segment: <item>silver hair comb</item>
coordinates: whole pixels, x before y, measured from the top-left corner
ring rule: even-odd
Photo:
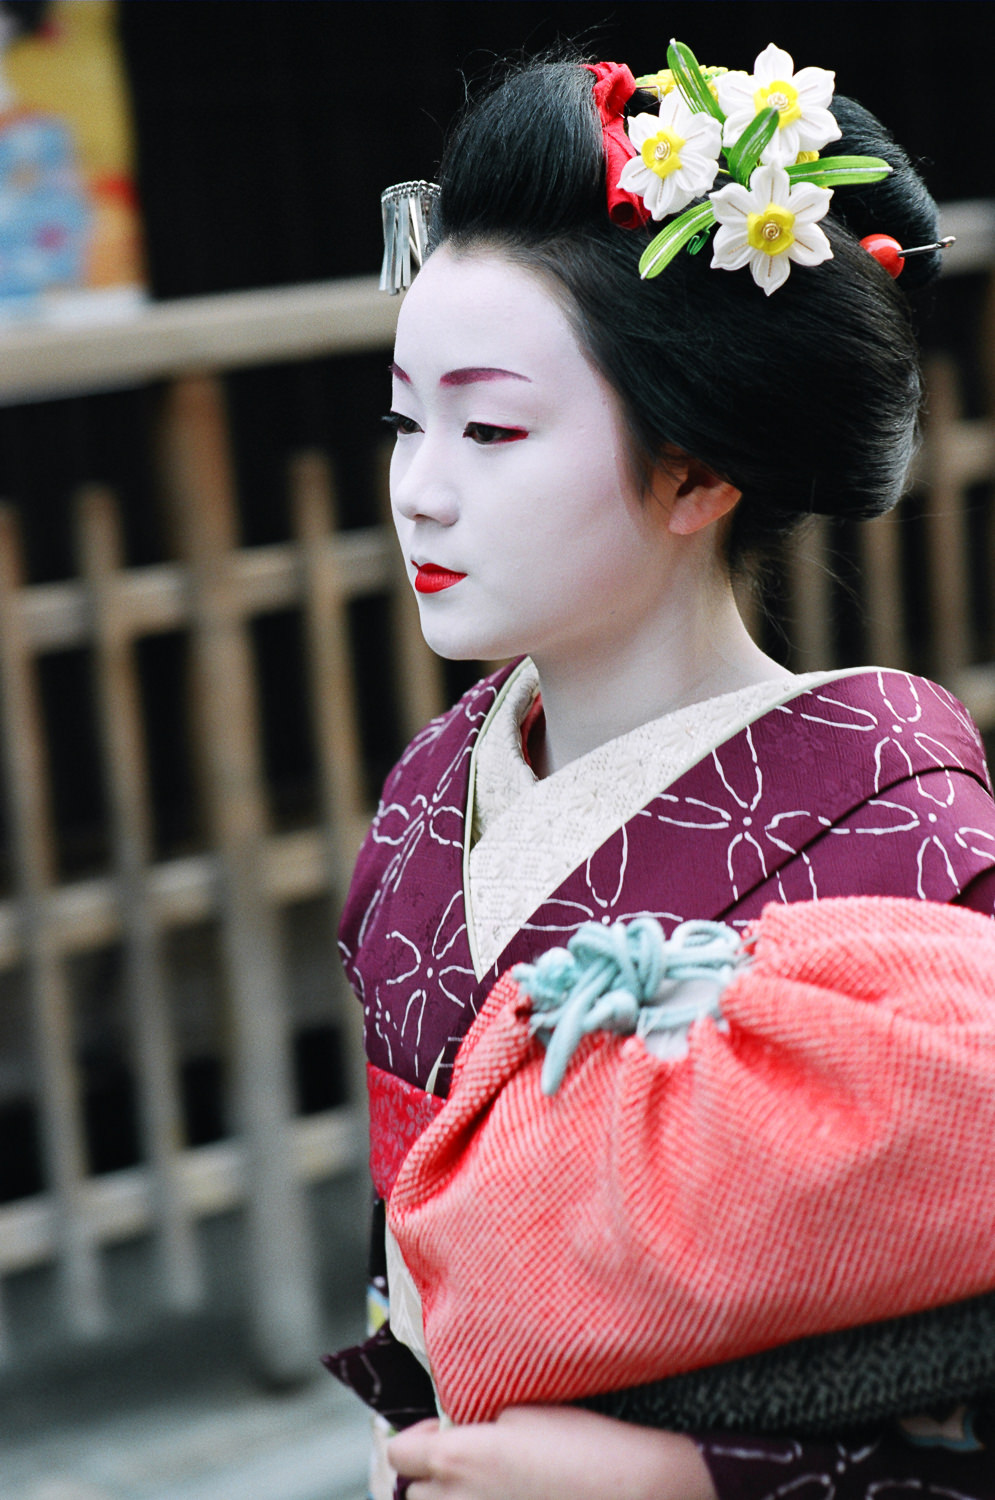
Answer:
[[[385,190],[381,197],[384,238],[384,256],[380,280],[380,289],[394,295],[411,284],[413,272],[421,267],[427,251],[429,226],[432,210],[441,190],[437,184],[426,181],[411,181],[395,185]]]

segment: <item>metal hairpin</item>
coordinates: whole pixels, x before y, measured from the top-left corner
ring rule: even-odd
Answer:
[[[385,189],[381,197],[384,238],[384,256],[380,280],[380,289],[394,295],[411,284],[413,272],[421,267],[427,251],[429,228],[432,210],[441,190],[438,184],[426,181],[409,181]]]
[[[935,242],[926,245],[901,249],[900,253],[903,258],[932,252],[938,250],[945,250],[955,243],[955,236],[946,236]]]

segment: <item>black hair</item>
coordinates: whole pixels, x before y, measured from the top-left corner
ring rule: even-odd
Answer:
[[[676,450],[701,461],[743,492],[727,536],[726,559],[735,568],[810,513],[852,518],[880,515],[898,500],[915,443],[921,391],[918,352],[904,291],[858,243],[862,235],[881,230],[907,246],[937,239],[936,206],[908,160],[874,116],[853,101],[835,96],[832,108],[843,135],[824,154],[880,155],[894,167],[891,176],[877,185],[838,188],[823,223],[834,257],[814,268],[794,267],[788,281],[767,298],[748,272],[710,270],[711,246],[696,255],[681,252],[655,280],[641,281],[636,262],[660,224],[636,230],[618,228],[607,219],[602,133],[592,98],[593,73],[576,62],[537,63],[511,75],[467,111],[448,144],[440,172],[441,194],[433,214],[433,246],[445,241],[457,254],[485,247],[541,274],[561,297],[581,344],[620,397],[630,432],[636,469],[644,480]],[[910,288],[937,274],[939,254],[909,259],[901,280]],[[630,112],[656,107],[644,93],[632,99]]]

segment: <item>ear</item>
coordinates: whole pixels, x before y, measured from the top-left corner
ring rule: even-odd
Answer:
[[[688,458],[683,461],[685,472],[676,487],[668,521],[668,529],[676,535],[691,535],[716,522],[730,513],[741,498],[741,492],[729,482],[721,478],[697,460]]]

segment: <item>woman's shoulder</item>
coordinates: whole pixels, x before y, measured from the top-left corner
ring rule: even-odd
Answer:
[[[870,739],[875,734],[901,741],[940,760],[966,756],[964,767],[973,771],[984,766],[984,748],[979,730],[967,708],[949,689],[930,679],[892,667],[864,666],[818,675],[820,680],[799,679],[799,692],[784,703],[782,709],[835,729],[848,726]]]
[[[951,691],[936,681],[900,668],[873,664],[863,664],[854,666],[801,674],[795,678],[799,693],[821,693],[830,689],[836,689],[856,697],[879,700],[885,706],[893,704],[897,695],[906,697],[924,713],[937,706],[955,712],[967,722],[972,722],[967,710]]]

